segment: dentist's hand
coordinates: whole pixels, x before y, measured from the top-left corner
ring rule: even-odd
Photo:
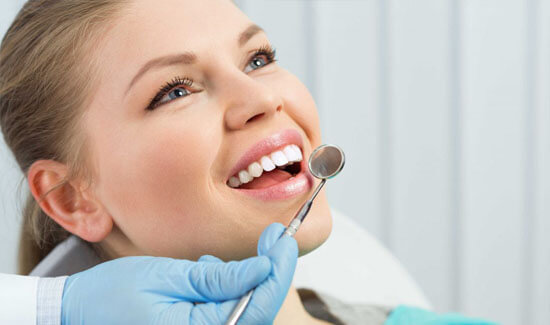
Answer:
[[[293,278],[298,256],[298,247],[295,239],[287,236],[280,237],[286,228],[282,224],[278,223],[274,223],[267,227],[262,234],[258,243],[258,256],[268,256],[272,263],[272,269],[266,280],[256,287],[251,299],[243,314],[238,321],[238,325],[245,324],[272,324],[283,302],[286,297]],[[223,263],[222,261],[212,256],[204,256],[201,260]],[[214,320],[210,324],[217,324]],[[225,323],[226,318],[220,324]],[[231,312],[235,303],[231,307]]]
[[[226,263],[212,256],[203,256],[198,262],[156,257],[127,257],[107,262],[69,277],[65,284],[62,305],[62,324],[223,324],[227,319],[240,298],[253,288],[257,287],[250,303],[238,324],[268,324],[272,323],[286,296],[293,277],[298,252],[296,241],[288,236],[277,240],[285,228],[280,224],[271,224],[263,233],[258,244],[258,251],[261,256],[250,258],[242,261]]]

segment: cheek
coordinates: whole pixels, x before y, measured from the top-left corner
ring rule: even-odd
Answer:
[[[175,237],[183,247],[193,248],[185,242],[191,239],[192,230],[206,227],[209,221],[204,215],[204,208],[209,206],[205,200],[208,196],[209,183],[211,178],[209,169],[215,156],[215,143],[220,136],[211,130],[197,130],[193,125],[204,125],[204,123],[193,123],[192,119],[184,120],[175,117],[149,122],[136,128],[139,132],[128,131],[125,136],[121,135],[104,147],[100,155],[103,159],[100,168],[101,174],[100,181],[101,199],[117,225],[128,238],[140,251],[153,255],[173,255]],[[125,148],[117,151],[116,148]]]
[[[292,74],[288,73],[281,84],[280,89],[281,92],[284,96],[288,115],[304,130],[312,145],[313,149],[321,144],[321,138],[320,125],[318,113],[314,100],[307,88],[299,79]]]

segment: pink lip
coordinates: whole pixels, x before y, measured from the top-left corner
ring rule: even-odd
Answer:
[[[296,129],[287,129],[267,137],[251,146],[243,155],[232,169],[226,181],[240,171],[247,169],[250,164],[255,161],[259,161],[261,157],[269,154],[290,144],[295,144],[302,148],[303,144],[301,135]]]
[[[285,199],[307,192],[312,188],[314,183],[314,179],[307,169],[306,159],[303,159],[301,163],[301,171],[296,176],[278,184],[262,189],[242,189],[238,188],[234,189],[244,194],[264,201],[279,200]]]

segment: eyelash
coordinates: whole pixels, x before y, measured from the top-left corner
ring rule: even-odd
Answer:
[[[169,93],[177,87],[182,86],[193,87],[193,79],[185,77],[175,77],[172,81],[168,82],[161,87],[156,95],[151,99],[149,104],[146,109],[151,111],[164,104],[160,102],[163,97]],[[258,56],[264,55],[267,60],[265,65],[258,68],[258,69],[266,66],[272,63],[277,61],[276,56],[276,50],[269,45],[264,45],[255,51],[250,59],[247,64],[250,64],[251,61]]]

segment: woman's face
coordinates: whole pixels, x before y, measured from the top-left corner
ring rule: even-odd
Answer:
[[[115,255],[144,254],[195,259],[204,254],[211,254],[227,260],[239,259],[256,254],[256,243],[263,229],[273,222],[287,224],[318,183],[306,172],[305,163],[313,148],[321,144],[318,117],[314,101],[305,87],[296,77],[271,61],[269,39],[229,0],[166,0],[160,1],[134,1],[120,16],[104,36],[96,52],[99,65],[99,87],[84,115],[84,131],[89,140],[95,179],[92,189],[107,214],[117,225],[105,241]],[[300,173],[291,178],[298,170],[265,172],[252,182],[235,188],[230,185],[230,178],[260,159],[293,144],[299,147],[305,159],[299,164]],[[297,236],[301,252],[305,253],[319,246],[331,231],[331,218],[325,195],[321,193]]]

